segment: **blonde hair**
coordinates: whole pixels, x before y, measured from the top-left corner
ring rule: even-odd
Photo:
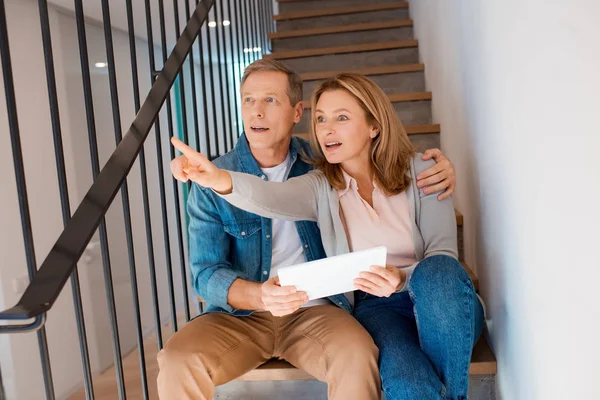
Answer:
[[[301,78],[297,73],[290,69],[282,63],[273,59],[260,59],[255,61],[246,67],[242,78],[241,85],[242,86],[251,74],[255,72],[281,72],[286,74],[288,79],[288,87],[287,92],[291,105],[295,107],[298,102],[302,101],[303,93],[303,82]]]
[[[314,161],[315,167],[323,172],[331,185],[337,190],[343,190],[346,185],[340,164],[332,164],[327,161],[318,142],[316,134],[316,119],[315,115],[316,105],[323,93],[338,90],[344,90],[353,96],[358,102],[364,111],[367,122],[379,130],[378,135],[371,141],[370,150],[370,157],[374,175],[373,179],[386,195],[391,196],[405,191],[410,183],[410,178],[408,174],[410,167],[410,162],[415,153],[414,148],[409,139],[407,134],[388,97],[379,86],[369,79],[359,74],[340,74],[325,81],[314,91],[311,101],[313,111],[310,136],[311,142],[315,156]]]

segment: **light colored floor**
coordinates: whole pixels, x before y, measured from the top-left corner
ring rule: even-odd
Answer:
[[[248,382],[234,381],[217,388],[213,399],[226,400],[262,400],[266,399],[279,400],[323,400],[327,398],[327,385],[317,381],[274,381]],[[123,369],[127,400],[143,400],[143,396],[138,351],[137,349],[123,358]],[[149,398],[153,400],[158,400],[156,381],[158,370],[156,358],[158,351],[157,340],[156,336],[148,336],[144,342],[144,348],[146,363]],[[93,379],[95,400],[114,400],[119,399],[114,366]],[[71,396],[67,400],[85,400],[85,393],[83,388]],[[163,338],[165,344],[172,334],[170,325],[163,328]]]

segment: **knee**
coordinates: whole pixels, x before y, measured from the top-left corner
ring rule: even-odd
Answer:
[[[200,354],[190,351],[180,344],[175,340],[171,340],[167,344],[157,355],[157,360],[160,372],[175,372],[177,371],[182,372],[191,369],[204,368],[204,363]]]
[[[415,292],[423,291],[431,295],[444,292],[474,292],[473,285],[469,276],[460,263],[455,259],[449,256],[443,255],[436,255],[425,259],[418,264],[411,278],[410,285],[411,289]]]
[[[329,349],[330,356],[333,362],[342,363],[348,367],[356,365],[361,368],[365,368],[369,365],[377,366],[379,355],[379,350],[370,334],[357,322],[355,328],[347,329],[344,333],[340,340],[336,340],[334,347]]]

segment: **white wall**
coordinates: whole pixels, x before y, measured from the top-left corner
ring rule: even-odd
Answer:
[[[410,5],[422,59],[425,64],[428,89],[433,92],[434,119],[442,125],[442,148],[456,166],[458,181],[455,205],[465,216],[465,241],[467,262],[475,267],[481,279],[482,293],[487,303],[492,339],[498,361],[498,390],[504,399],[514,400],[583,399],[600,398],[598,359],[600,355],[600,302],[596,294],[600,277],[600,262],[595,253],[600,237],[600,164],[598,160],[600,141],[597,116],[600,109],[600,3],[590,0],[576,0],[569,2],[524,0],[483,1],[477,0],[413,0]]]
[[[7,0],[6,5],[18,110],[37,263],[41,263],[63,229],[54,156],[37,2],[33,0]],[[72,212],[91,186],[92,180],[75,20],[71,14],[50,7],[50,15],[64,147]],[[22,293],[13,289],[13,282],[27,276],[4,96],[0,96],[0,216],[0,252],[3,258],[0,270],[0,309],[15,305]],[[48,316],[47,329],[48,341],[57,399],[64,398],[81,383],[82,375],[71,290],[69,282]],[[100,249],[90,251],[91,261],[80,263],[79,268],[92,369],[97,373],[109,367],[113,362]],[[0,366],[8,399],[36,399],[44,397],[36,334],[0,336]],[[106,216],[122,353],[126,354],[136,346],[130,278],[120,193]],[[92,73],[92,84],[101,167],[115,148],[107,73],[92,66],[96,62],[106,60],[102,27],[87,22],[86,27]],[[137,162],[128,178],[143,330],[150,335],[154,329],[139,167]],[[155,256],[162,321],[170,319],[162,224],[158,184],[155,139],[151,132],[146,144],[146,150]],[[124,134],[134,117],[128,38],[123,31],[113,30],[122,127]],[[171,252],[179,311],[183,303],[172,188],[167,163],[162,170],[166,174],[167,202],[170,224]],[[139,73],[142,100],[148,92],[150,84],[146,41],[137,39]],[[163,138],[167,135],[166,118],[163,111],[161,123]],[[113,12],[124,13],[124,4],[114,4]],[[169,143],[163,139],[163,152],[168,158]],[[136,26],[137,31],[144,30],[144,26]],[[99,242],[96,234],[91,242]],[[0,92],[5,92],[0,81]]]

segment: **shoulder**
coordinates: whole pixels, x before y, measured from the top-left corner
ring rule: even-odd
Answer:
[[[427,160],[422,160],[423,153],[416,153],[413,157],[411,161],[411,174],[415,180],[417,174],[426,170],[437,163],[433,159]]]
[[[228,169],[226,170],[236,171],[240,168],[238,156],[235,149],[234,149],[212,161],[216,166],[222,169]]]
[[[301,153],[308,157],[312,157],[313,155],[313,150],[310,141],[308,141],[304,139],[297,136],[293,136],[292,138],[291,145],[298,153]]]

